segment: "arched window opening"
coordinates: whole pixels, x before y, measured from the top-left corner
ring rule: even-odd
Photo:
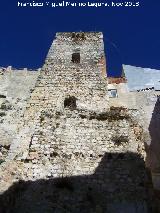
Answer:
[[[72,110],[76,109],[77,105],[76,104],[76,98],[73,96],[68,97],[70,98],[65,98],[64,103],[64,108],[68,108]]]

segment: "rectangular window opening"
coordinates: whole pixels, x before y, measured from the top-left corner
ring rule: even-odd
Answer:
[[[80,63],[80,53],[73,53],[72,56],[72,62],[75,63]]]
[[[117,98],[118,97],[117,90],[118,89],[108,89],[109,97],[113,98]]]

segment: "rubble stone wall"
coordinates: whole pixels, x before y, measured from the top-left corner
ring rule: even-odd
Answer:
[[[153,179],[153,182],[155,189],[159,190],[160,188],[160,154],[159,156],[160,145],[159,140],[160,142],[160,135],[159,131],[160,125],[160,121],[159,117],[160,111],[160,103],[159,99],[160,95],[160,91],[157,91],[153,89],[151,89],[140,91],[134,91],[130,92],[128,88],[127,83],[117,83],[119,84],[112,83],[114,84],[109,84],[108,90],[109,89],[117,89],[118,94],[116,98],[110,98],[110,106],[121,106],[126,107],[130,109],[135,109],[139,111],[141,116],[141,118],[139,118],[139,124],[143,125],[144,137],[144,141],[147,155],[145,160],[146,164],[147,167],[151,170]]]
[[[29,207],[39,213],[41,209],[45,212],[63,212],[116,212],[120,209],[124,212],[151,212],[149,209],[151,198],[147,186],[147,174],[145,168],[144,161],[145,155],[143,143],[143,130],[137,121],[139,114],[137,110],[128,110],[123,107],[115,107],[109,108],[109,100],[107,88],[107,80],[104,75],[105,59],[102,33],[84,33],[58,33],[50,49],[44,65],[37,80],[35,87],[28,102],[23,118],[18,135],[11,145],[7,163],[16,162],[17,168],[13,172],[9,172],[9,167],[2,167],[2,178],[1,185],[5,184],[5,171],[10,179],[10,183],[20,179],[24,181],[23,183],[24,191],[20,198],[14,198],[16,212],[20,212],[22,207],[29,203]],[[31,210],[27,207],[24,212],[28,212]],[[10,191],[5,196],[11,196]],[[39,200],[43,200],[39,206]],[[33,195],[32,201],[29,197]]]
[[[19,70],[10,67],[6,68],[0,68],[0,135],[1,157],[6,157],[9,148],[11,143],[17,134],[18,133],[18,129],[19,123],[21,123],[23,119],[23,116],[27,102],[30,97],[31,90],[33,90],[35,85],[35,83],[39,74],[39,70],[31,71],[26,70],[28,69]]]

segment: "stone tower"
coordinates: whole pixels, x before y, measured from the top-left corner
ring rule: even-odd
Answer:
[[[103,41],[103,37],[102,33],[57,33],[56,38],[53,43],[50,49],[44,66],[41,75],[43,79],[40,80],[42,86],[46,86],[46,82],[49,89],[49,97],[56,106],[56,108],[64,108],[64,103],[65,99],[73,96],[76,100],[76,104],[77,108],[86,109],[86,110],[103,111],[108,108],[108,100],[106,80],[105,63],[104,46]]]
[[[68,109],[73,110],[75,109],[88,112],[105,112],[109,107],[109,99],[107,91],[107,85],[105,65],[105,59],[103,39],[103,34],[94,32],[88,33],[79,32],[81,33],[57,33],[55,39],[52,44],[39,77],[37,81],[35,89],[32,94],[26,111],[24,117],[24,125],[20,127],[19,144],[21,148],[25,149],[34,133],[36,126],[41,124],[42,118],[45,114],[49,114],[54,117],[58,114],[62,114]],[[17,154],[21,149],[17,149],[18,141],[16,137],[14,144],[12,144],[11,151],[9,155],[9,159],[15,157],[15,150]],[[26,150],[24,155],[26,157]],[[22,146],[22,140],[24,143]]]
[[[23,180],[24,188],[27,184],[27,189],[16,202],[16,212],[34,212],[71,212],[75,213],[80,212],[86,213],[99,212],[134,212],[138,213],[149,212],[147,203],[150,198],[144,182],[146,181],[146,174],[144,162],[144,149],[142,141],[142,129],[137,123],[134,118],[135,110],[133,112],[123,108],[109,108],[109,104],[105,66],[105,59],[102,33],[91,32],[87,33],[79,32],[81,33],[57,33],[56,38],[52,44],[34,90],[28,103],[24,116],[24,123],[20,124],[19,129],[19,134],[12,144],[8,157],[8,161],[16,162],[18,166],[17,172],[15,176]]]

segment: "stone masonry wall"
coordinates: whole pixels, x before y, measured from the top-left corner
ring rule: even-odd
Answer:
[[[24,122],[20,125],[21,129],[17,137],[12,143],[6,164],[4,163],[1,168],[2,175],[0,188],[5,191],[7,187],[11,186],[0,198],[2,201],[7,198],[7,200],[12,201],[12,212],[60,212],[140,212],[152,212],[151,205],[151,197],[147,187],[148,181],[144,163],[145,154],[143,143],[143,130],[137,121],[139,114],[137,110],[128,110],[122,107],[115,107],[109,108],[109,101],[107,89],[107,81],[103,74],[105,66],[105,59],[102,33],[82,33],[58,33],[50,49],[44,65],[39,76],[24,114]],[[2,210],[9,208],[9,202],[1,205]],[[17,180],[23,180],[18,183]]]
[[[152,174],[152,178],[154,187],[156,190],[160,190],[160,154],[159,156],[160,145],[159,140],[160,142],[160,135],[159,130],[160,124],[159,113],[160,115],[159,107],[160,109],[160,104],[159,100],[160,92],[159,90],[151,89],[145,89],[137,91],[131,91],[130,93],[127,83],[114,83],[110,82],[108,90],[109,89],[116,89],[117,91],[117,97],[115,98],[110,98],[110,106],[121,106],[126,107],[130,109],[135,109],[139,111],[141,116],[138,118],[139,124],[143,125],[144,137],[145,135],[144,142],[147,155],[145,160],[146,164],[146,165],[150,170]]]
[[[18,133],[18,129],[19,123],[23,121],[23,116],[27,102],[30,96],[31,90],[33,90],[36,81],[39,74],[39,70],[31,71],[30,71],[26,69],[19,70],[9,67],[7,68],[0,68],[0,123],[0,132],[1,138],[0,136],[1,155],[0,159],[1,158],[5,157],[7,153],[11,143],[17,134]]]
[[[41,71],[41,73],[37,81],[35,89],[31,95],[31,98],[28,104],[28,107],[24,115],[24,127],[20,133],[17,140],[17,137],[14,143],[13,141],[9,158],[15,155],[14,151],[17,152],[17,145],[18,147],[21,141],[21,148],[25,150],[33,133],[36,126],[39,122],[41,114],[51,110],[53,114],[63,112],[64,108],[64,104],[65,98],[74,97],[76,98],[76,107],[84,110],[101,111],[109,108],[108,105],[108,97],[107,92],[106,77],[102,77],[101,73],[104,66],[102,63],[98,63],[104,56],[103,38],[101,33],[97,34],[86,34],[85,39],[81,38],[72,38],[72,33],[68,33],[62,34],[59,33],[53,43],[50,49],[44,65]],[[72,54],[80,50],[80,63],[72,63]],[[22,144],[21,140],[22,136],[24,139]],[[22,149],[18,149],[19,152]],[[26,156],[26,150],[24,154]]]

